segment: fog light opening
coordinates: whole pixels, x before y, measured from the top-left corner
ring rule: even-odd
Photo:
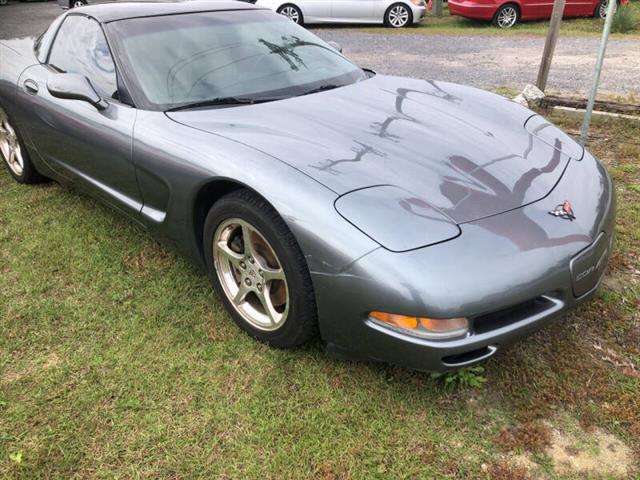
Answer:
[[[466,335],[469,331],[469,320],[464,317],[459,317],[444,319],[439,319],[423,317],[408,316],[375,311],[369,313],[370,320],[376,324],[407,334],[423,338],[432,339],[444,339],[458,337]]]

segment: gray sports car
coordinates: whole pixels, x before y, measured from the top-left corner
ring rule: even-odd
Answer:
[[[277,13],[242,3],[201,2],[173,3],[123,3],[82,7],[63,13],[40,38],[3,41],[0,45],[0,150],[12,177],[25,185],[50,178],[88,192],[178,248],[208,272],[211,282],[237,324],[252,336],[279,348],[296,346],[320,333],[329,353],[346,358],[382,360],[422,370],[453,370],[482,360],[588,299],[599,285],[613,245],[615,202],[611,180],[602,165],[570,137],[535,113],[497,95],[455,84],[378,75],[353,64],[334,48]]]

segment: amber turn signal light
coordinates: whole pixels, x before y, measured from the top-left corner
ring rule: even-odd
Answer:
[[[392,314],[381,312],[377,312],[375,311],[370,313],[370,317],[377,320],[406,329],[416,329],[418,325],[418,318],[414,317]]]
[[[456,336],[460,336],[467,333],[469,329],[469,322],[467,318],[462,317],[458,317],[446,319],[439,319],[424,317],[417,317],[386,313],[384,312],[374,311],[369,314],[369,318],[377,323],[396,329],[401,329],[410,334],[426,338],[450,338]]]

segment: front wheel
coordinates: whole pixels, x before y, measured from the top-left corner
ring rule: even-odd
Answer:
[[[11,123],[9,118],[5,111],[0,106],[0,160],[3,160],[12,176],[17,182],[25,184],[33,184],[42,182],[46,179],[39,174],[30,159],[15,125]]]
[[[303,16],[301,10],[296,6],[292,4],[286,4],[279,8],[277,12],[278,13],[288,18],[298,25],[303,25]]]
[[[607,14],[608,4],[608,0],[600,0],[600,1],[596,7],[593,15],[594,17],[598,17],[602,19],[605,19]]]
[[[510,28],[514,26],[520,19],[520,14],[519,10],[517,6],[513,4],[507,4],[500,7],[496,13],[494,19],[494,24],[500,28]]]
[[[3,6],[7,4],[8,0],[0,0],[0,6]]]
[[[241,328],[252,336],[275,347],[286,348],[302,344],[317,333],[317,320],[315,298],[309,272],[303,255],[295,239],[282,219],[274,209],[260,197],[247,190],[238,190],[217,201],[207,215],[204,231],[204,243],[205,259],[211,282],[234,320]]]
[[[412,23],[412,13],[408,6],[404,4],[399,3],[391,6],[386,12],[384,21],[387,26],[394,28],[402,28],[407,26]]]

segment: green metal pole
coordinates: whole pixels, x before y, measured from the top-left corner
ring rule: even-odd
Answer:
[[[586,142],[597,92],[605,54],[612,21],[616,10],[617,4],[617,0],[609,0],[605,22],[597,59],[594,70],[594,75],[590,94],[580,133],[580,143],[584,146]]]

